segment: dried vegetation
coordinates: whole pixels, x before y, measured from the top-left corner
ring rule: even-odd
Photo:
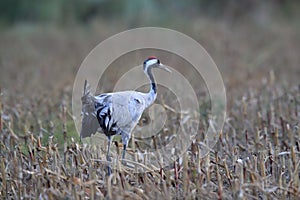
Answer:
[[[26,85],[29,95],[22,94],[22,86],[31,75],[23,74],[17,77],[16,86],[10,85],[13,70],[7,68],[8,78],[1,74],[3,84],[0,103],[0,196],[4,199],[59,199],[63,198],[74,199],[101,199],[105,198],[118,199],[122,198],[129,199],[193,199],[197,198],[204,199],[300,199],[300,173],[299,169],[300,161],[300,131],[299,127],[300,111],[300,88],[294,83],[284,84],[285,77],[278,72],[275,66],[274,71],[270,70],[269,74],[258,68],[244,69],[248,74],[249,83],[245,76],[238,78],[237,74],[225,73],[224,77],[228,92],[228,101],[226,122],[217,144],[210,154],[201,159],[197,141],[193,142],[180,163],[175,162],[167,168],[153,168],[134,161],[132,165],[151,169],[144,173],[139,173],[133,168],[125,167],[118,162],[114,163],[116,167],[111,177],[106,176],[105,148],[82,145],[72,123],[72,116],[70,112],[70,83],[73,77],[69,77],[61,81],[54,79],[51,85],[43,85],[34,92]],[[22,58],[11,60],[2,52],[2,65],[27,65],[30,72],[34,71]],[[74,44],[62,45],[62,52],[72,49],[77,49],[85,42],[77,40]],[[41,60],[41,74],[48,73],[49,68],[42,66],[50,60],[38,56],[32,60]],[[223,71],[237,69],[241,75],[244,68],[239,67],[242,60],[237,60],[235,69],[230,63]],[[63,59],[50,47],[48,54],[54,58]],[[265,59],[263,64],[272,66],[271,60]],[[222,46],[222,42],[214,41],[216,46]],[[233,52],[234,47],[228,47],[232,54],[239,52]],[[3,35],[2,40],[13,37]],[[61,67],[67,63],[55,63]],[[35,86],[38,81],[34,81],[30,86]],[[291,75],[295,72],[300,72],[293,68]],[[64,75],[71,71],[61,71]],[[33,46],[29,48],[46,49]],[[52,35],[49,40],[58,37]],[[20,68],[21,73],[27,71]],[[62,68],[56,67],[57,72]],[[29,44],[34,44],[36,40]],[[289,75],[288,70],[285,75]]]

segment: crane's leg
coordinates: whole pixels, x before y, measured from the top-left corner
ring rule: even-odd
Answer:
[[[112,161],[111,160],[109,155],[111,143],[111,138],[112,137],[108,136],[108,145],[106,158],[108,162]],[[111,174],[111,169],[110,164],[108,164],[108,176],[112,175]]]
[[[123,146],[122,159],[122,164],[125,164],[125,160],[124,162],[125,157],[127,144],[124,144]]]
[[[131,134],[125,133],[127,132],[122,132],[121,136],[122,136],[123,149],[122,156],[122,164],[126,164],[125,160],[124,162],[126,151],[126,150],[128,143],[130,135]]]
[[[111,161],[110,157],[109,157],[111,142],[111,138],[112,137],[108,136],[108,143],[107,154],[106,155],[107,161]]]

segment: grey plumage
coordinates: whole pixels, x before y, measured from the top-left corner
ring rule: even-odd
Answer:
[[[125,91],[123,92],[109,93],[105,93],[98,96],[93,96],[90,92],[82,97],[82,112],[83,116],[82,123],[81,138],[88,137],[94,134],[100,129],[106,136],[112,136],[118,134],[122,135],[122,139],[123,143],[127,143],[130,136],[132,130],[138,122],[144,110],[148,105],[145,100],[145,94],[139,92],[133,91]]]
[[[143,67],[145,73],[150,81],[150,89],[148,93],[143,93],[135,91],[125,91],[110,93],[105,93],[95,97],[90,91],[90,87],[88,86],[87,81],[85,82],[84,93],[82,97],[82,129],[80,134],[81,138],[88,137],[98,132],[103,132],[107,136],[109,141],[107,154],[107,158],[109,161],[109,153],[111,137],[117,134],[121,135],[124,147],[122,157],[124,160],[126,150],[132,131],[140,119],[143,111],[155,101],[157,94],[155,81],[151,69],[154,68],[160,68],[169,71],[164,65],[162,65],[158,59],[154,57],[150,57],[144,62]]]

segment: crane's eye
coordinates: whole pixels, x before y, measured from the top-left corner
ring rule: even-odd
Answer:
[[[134,101],[139,104],[142,102],[138,99],[136,98],[135,98],[134,97]]]

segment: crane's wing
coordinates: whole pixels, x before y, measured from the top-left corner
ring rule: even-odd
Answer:
[[[81,97],[82,103],[82,126],[80,134],[80,137],[83,138],[88,137],[96,133],[99,127],[100,128],[95,111],[95,99],[94,95],[90,92],[90,87],[87,82],[85,80],[84,91],[82,98]]]
[[[103,131],[107,136],[118,134],[120,134],[126,130],[123,124],[124,124],[124,118],[126,121],[127,117],[123,114],[126,113],[124,110],[126,103],[126,99],[122,98],[124,99],[115,98],[119,96],[118,93],[106,93],[98,96],[95,96],[95,106],[96,114],[99,124]]]
[[[129,134],[137,123],[143,111],[143,104],[141,104],[140,100],[136,99],[139,96],[137,92],[133,91],[128,91],[112,93],[108,93],[102,94],[98,96],[91,95],[90,88],[85,81],[84,93],[82,97],[82,112],[83,116],[82,123],[81,138],[88,137],[96,133],[100,126],[102,130],[107,136],[124,133]]]
[[[126,91],[124,92],[108,93],[99,95],[95,97],[95,106],[96,112],[100,126],[106,135],[113,135],[118,134],[125,133],[129,134],[136,124],[140,115],[136,111],[136,107],[130,103],[132,98],[132,91]],[[135,118],[136,115],[138,115],[136,119]]]

